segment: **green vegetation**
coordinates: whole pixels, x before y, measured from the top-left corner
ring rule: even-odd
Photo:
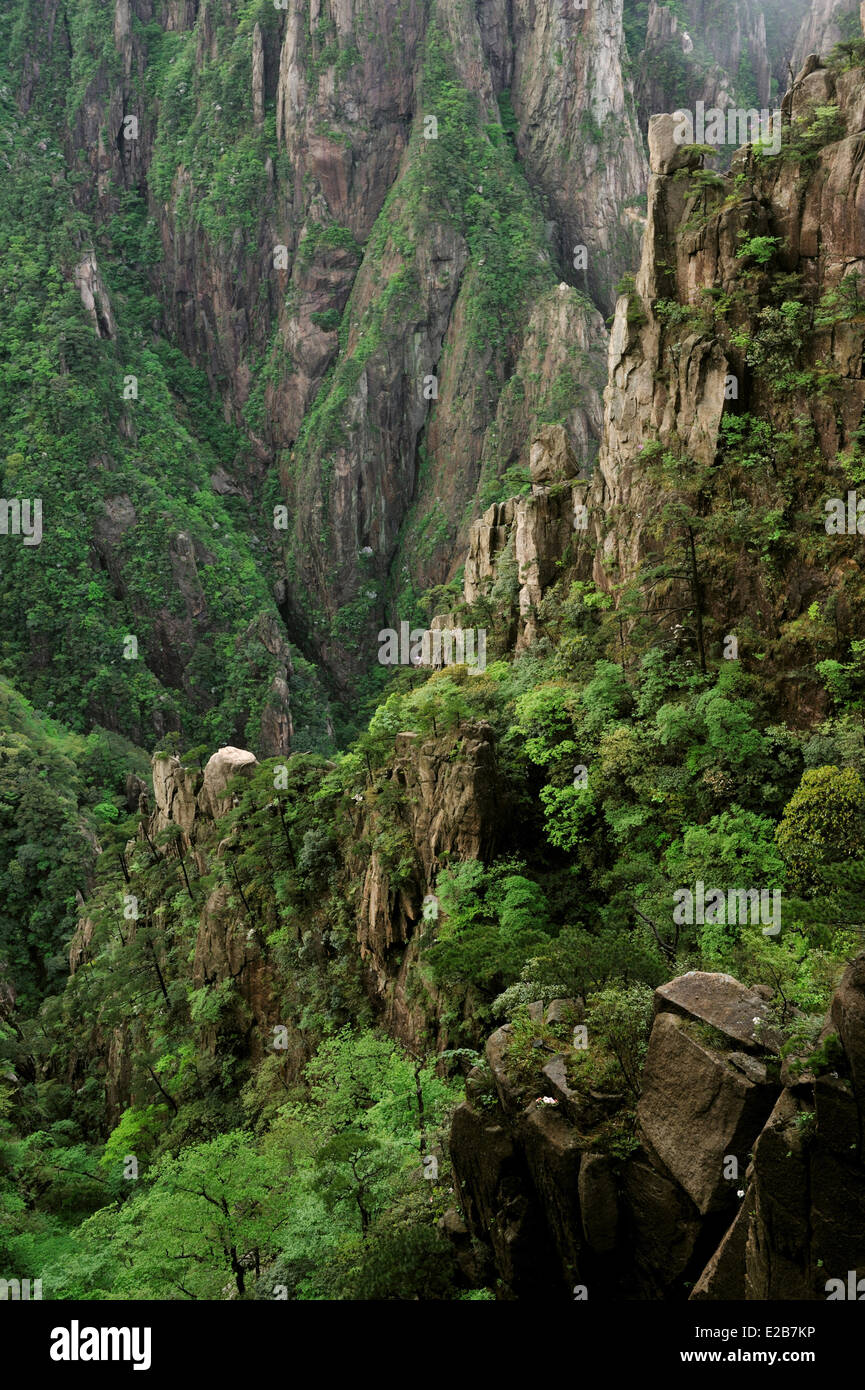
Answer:
[[[10,173],[0,189],[0,260],[7,306],[0,332],[0,484],[4,497],[41,498],[44,539],[34,547],[6,537],[0,587],[5,617],[0,653],[0,670],[38,707],[83,734],[95,723],[148,745],[160,728],[184,729],[194,741],[255,742],[274,661],[256,633],[257,619],[266,612],[276,616],[267,567],[250,540],[255,515],[243,501],[216,495],[209,480],[220,464],[243,473],[251,457],[244,436],[226,424],[208,379],[153,327],[158,310],[147,275],[158,259],[158,236],[138,193],[118,191],[118,209],[97,244],[97,263],[117,328],[93,323],[74,284],[75,267],[92,244],[72,197],[76,180],[56,191],[58,136],[40,105],[19,120],[7,84],[0,95],[0,121]],[[298,666],[300,702],[316,681],[309,666]],[[317,716],[308,741],[326,747],[323,717]],[[215,183],[211,207],[234,217]],[[241,179],[238,195],[246,204],[252,190]],[[137,640],[137,657],[128,658],[128,636]],[[248,150],[250,169],[262,161]]]

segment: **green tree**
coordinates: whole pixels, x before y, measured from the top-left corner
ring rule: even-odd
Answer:
[[[122,1206],[106,1206],[85,1222],[76,1234],[78,1260],[69,1270],[47,1270],[45,1278],[66,1290],[65,1296],[214,1299],[221,1297],[227,1280],[241,1298],[265,1261],[276,1254],[278,1233],[288,1219],[287,1198],[290,1177],[284,1154],[257,1151],[248,1132],[232,1130],[206,1143],[188,1146],[178,1157],[165,1156],[155,1163],[145,1186]]]
[[[776,833],[777,844],[788,866],[792,887],[807,895],[818,887],[824,866],[835,861],[858,856],[865,845],[865,786],[856,770],[830,766],[805,770],[798,788],[786,807]]]

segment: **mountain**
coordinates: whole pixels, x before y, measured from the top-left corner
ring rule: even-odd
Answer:
[[[865,1261],[862,885],[865,879],[863,484],[865,41],[854,5],[675,2],[332,0],[12,0],[0,20],[0,458],[2,462],[0,861],[7,890],[0,916],[0,1269],[41,1280],[50,1299],[767,1301],[822,1300]]]

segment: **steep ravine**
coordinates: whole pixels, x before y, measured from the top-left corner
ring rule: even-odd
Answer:
[[[244,499],[255,552],[290,640],[327,669],[343,696],[369,663],[382,622],[416,610],[424,591],[453,577],[471,522],[508,468],[526,466],[524,439],[540,424],[566,425],[583,468],[591,466],[599,441],[596,394],[616,284],[637,263],[647,176],[645,138],[648,115],[684,100],[768,100],[766,37],[749,0],[738,0],[718,37],[702,12],[693,16],[695,78],[681,86],[669,11],[651,4],[646,37],[622,0],[601,0],[582,10],[560,0],[527,7],[491,0],[474,11],[453,0],[399,7],[390,0],[242,5],[232,0],[117,0],[112,10],[69,25],[61,0],[51,0],[42,18],[29,22],[18,107],[35,119],[55,84],[68,92],[61,140],[75,207],[88,226],[93,278],[124,279],[124,295],[102,295],[122,336],[134,323],[125,302],[130,274],[155,296],[148,330],[171,343],[204,372],[221,409],[247,442],[242,454],[224,454],[210,484],[218,496]],[[162,637],[169,648],[203,641],[201,623]],[[574,289],[566,324],[554,293]],[[170,686],[179,681],[176,659],[157,674]],[[288,506],[287,527],[274,528],[273,505]],[[120,428],[132,431],[135,410],[126,408]],[[786,34],[774,38],[773,54],[793,42]]]

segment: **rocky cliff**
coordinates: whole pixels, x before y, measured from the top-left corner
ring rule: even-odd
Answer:
[[[161,981],[173,977],[210,996],[224,990],[224,1004],[202,1033],[201,1046],[214,1055],[230,1047],[237,1058],[260,1063],[277,1023],[287,1027],[295,1067],[307,1060],[315,1033],[304,1029],[304,989],[299,964],[313,959],[325,973],[336,970],[332,913],[346,920],[345,970],[356,990],[391,1033],[409,1047],[445,1045],[447,1030],[441,1020],[449,1005],[432,986],[420,987],[419,955],[424,935],[433,931],[428,911],[439,871],[447,862],[491,858],[507,825],[508,797],[498,776],[494,734],[484,722],[467,722],[425,738],[410,732],[397,734],[392,756],[350,801],[341,835],[328,841],[323,878],[313,868],[315,844],[293,824],[291,802],[273,789],[274,771],[259,768],[253,753],[224,746],[200,769],[173,756],[156,756],[152,769],[154,806],[142,792],[140,829],[122,857],[123,878],[134,909],[121,931],[123,949],[139,946]],[[99,1027],[86,1040],[87,1053],[105,1075],[109,1124],[137,1097],[130,1056],[135,1052],[138,1025],[120,1019],[110,1027]],[[107,896],[101,892],[79,924],[68,949],[70,975],[81,973],[116,943],[112,886]],[[308,873],[307,887],[297,896],[294,933],[303,960],[286,959],[276,944],[281,902],[273,895],[286,851],[291,869]],[[87,1064],[80,1038],[69,1063],[71,1075]],[[271,870],[267,883],[257,880],[263,853]],[[243,785],[250,787],[250,801],[242,801]]]
[[[648,10],[644,52],[636,58],[639,73],[636,92],[644,131],[650,116],[665,108],[672,95],[683,107],[692,108],[699,99],[709,108],[741,104],[768,107],[773,89],[773,74],[767,41],[765,9],[748,0],[728,6],[722,21],[714,8],[702,0],[693,0],[676,10],[651,0]],[[773,34],[772,55],[777,63],[795,33],[793,13],[805,10],[805,0],[799,0],[798,6],[786,7],[788,35]],[[779,89],[785,90],[787,74],[783,72]]]
[[[366,649],[387,609],[449,577],[479,490],[518,460],[523,429],[554,418],[568,423],[585,465],[594,457],[599,430],[594,398],[606,334],[591,302],[610,312],[617,278],[636,257],[646,165],[627,74],[621,0],[577,11],[559,0],[523,11],[492,2],[475,13],[457,3],[406,9],[389,1],[239,5],[229,0],[124,0],[69,27],[60,0],[53,0],[29,37],[17,106],[35,122],[64,74],[72,74],[61,137],[76,215],[90,225],[84,258],[69,268],[96,333],[120,348],[131,328],[167,339],[203,372],[245,448],[220,460],[210,482],[216,494],[244,499],[256,548],[270,547],[269,582],[289,638],[329,666],[341,687],[364,666]],[[168,654],[205,639],[207,620],[204,602],[182,631],[164,621],[160,646]],[[135,278],[151,294],[140,326],[127,301]],[[134,437],[136,410],[125,405],[118,428]],[[156,673],[169,685],[179,680],[177,659]],[[130,585],[114,556],[115,582],[125,598]],[[288,506],[288,522],[274,524],[273,504]],[[199,542],[195,563],[209,563]]]
[[[836,43],[858,36],[861,7],[855,0],[812,0],[811,4],[802,17],[791,59],[791,65],[794,71],[798,70],[811,53],[825,58]]]
[[[810,58],[783,102],[784,138],[777,156],[740,149],[725,177],[702,169],[702,155],[675,141],[673,116],[653,116],[648,133],[652,167],[642,259],[633,287],[619,297],[611,332],[601,451],[587,496],[571,488],[575,525],[552,524],[538,496],[500,504],[472,526],[465,575],[465,597],[473,602],[495,582],[497,557],[518,551],[518,626],[532,635],[542,590],[560,565],[612,595],[638,580],[645,612],[685,611],[696,656],[721,649],[725,633],[758,634],[773,666],[788,666],[792,652],[820,652],[820,623],[806,628],[802,616],[840,583],[844,631],[861,602],[849,543],[837,536],[825,543],[825,502],[845,493],[865,396],[861,365],[865,329],[854,289],[863,265],[862,223],[857,211],[864,135],[861,70]],[[808,707],[808,692],[785,682],[778,695],[789,711]],[[653,571],[654,558],[679,536],[683,563]],[[545,555],[541,588],[531,582],[539,554]],[[770,515],[776,531],[770,539],[764,527]]]
[[[293,718],[290,689],[305,684],[289,653],[258,642],[258,619],[319,663],[344,697],[374,655],[376,631],[396,614],[430,618],[429,588],[453,581],[473,521],[510,490],[502,477],[527,468],[527,440],[545,424],[562,424],[584,471],[594,462],[601,435],[597,404],[616,286],[638,261],[647,180],[646,133],[650,116],[683,103],[773,105],[784,85],[794,42],[824,51],[845,26],[822,0],[765,17],[750,0],[735,0],[722,25],[706,5],[636,7],[608,0],[581,9],[559,0],[526,6],[486,0],[476,11],[452,0],[428,8],[382,0],[288,0],[286,8],[221,0],[119,0],[107,9],[84,3],[71,24],[61,0],[51,0],[38,15],[25,5],[12,44],[20,63],[7,128],[32,179],[36,149],[56,190],[60,278],[79,292],[82,320],[100,346],[100,377],[117,377],[117,400],[96,410],[86,472],[87,516],[81,547],[128,631],[142,630],[142,657],[155,688],[130,711],[105,692],[86,648],[76,655],[92,716],[142,741],[218,711],[219,737],[252,742],[261,711],[231,699],[236,680],[190,678],[188,654],[207,667],[209,644],[231,629],[236,664],[257,655],[273,716],[261,732],[262,753],[285,751]],[[176,449],[202,462],[167,510],[127,473],[162,451],[177,426]],[[234,545],[252,577],[235,628],[222,609],[222,539]],[[654,183],[649,241],[659,264],[667,248]],[[38,670],[58,651],[59,633],[45,622]],[[163,557],[152,578],[135,572],[138,549]],[[614,372],[634,347],[617,321]],[[181,614],[162,588],[170,572],[185,600]],[[302,747],[326,742],[325,732],[304,721]],[[669,214],[691,216],[692,205],[679,186]],[[157,399],[174,423],[157,427],[150,414]],[[645,362],[667,347],[639,336]],[[775,214],[791,189],[776,188]]]

